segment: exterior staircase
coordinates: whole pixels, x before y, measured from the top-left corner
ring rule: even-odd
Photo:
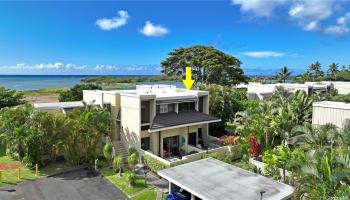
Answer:
[[[122,156],[123,158],[127,158],[128,156],[128,152],[123,143],[120,141],[115,140],[114,142],[113,140],[113,145],[115,150],[115,154],[118,155]]]

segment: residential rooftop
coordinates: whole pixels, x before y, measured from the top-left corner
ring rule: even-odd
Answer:
[[[341,102],[329,101],[323,101],[319,102],[314,102],[313,104],[314,108],[315,106],[318,107],[335,108],[342,109],[346,109],[346,110],[350,109],[350,103]]]
[[[71,102],[63,102],[45,103],[35,103],[34,106],[36,108],[44,110],[50,110],[61,109],[65,109],[79,107],[83,107],[84,105],[82,101],[75,101]]]
[[[208,91],[196,90],[190,90],[179,88],[178,88],[174,85],[165,85],[159,84],[161,85],[138,85],[137,84],[136,89],[128,90],[85,90],[83,91],[87,93],[102,94],[117,94],[129,96],[152,96],[159,100],[163,99],[174,98],[194,98],[201,94],[206,95],[208,94]]]
[[[256,200],[261,198],[261,192],[263,192],[263,200],[274,200],[287,199],[291,197],[294,191],[294,188],[290,186],[240,168],[234,166],[212,158],[208,158],[159,171],[158,174],[172,183],[182,188],[200,198],[204,200],[230,200],[235,199]]]

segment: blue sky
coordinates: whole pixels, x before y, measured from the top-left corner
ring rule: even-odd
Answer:
[[[0,2],[0,74],[159,74],[159,63],[166,58],[168,52],[175,48],[197,45],[211,45],[240,59],[243,63],[242,67],[249,74],[259,73],[273,74],[285,64],[295,73],[299,73],[306,69],[309,64],[317,60],[326,68],[332,61],[344,65],[350,64],[350,44],[349,37],[350,13],[350,2],[341,0],[252,0],[200,1],[195,1],[89,1],[59,2],[44,1],[34,2],[28,1]]]

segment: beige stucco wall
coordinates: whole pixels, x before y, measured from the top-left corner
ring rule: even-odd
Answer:
[[[130,146],[137,148],[135,149],[140,149],[141,147],[141,138],[140,134],[141,130],[141,105],[140,98],[137,96],[131,96],[121,95],[121,124],[122,128],[121,135],[121,139],[127,149]]]
[[[185,144],[180,148],[187,152],[189,151],[188,142],[188,133],[198,132],[198,128],[202,128],[202,134],[205,145],[207,143],[208,133],[208,125],[206,124],[204,125],[198,125],[187,127],[178,128],[162,131],[161,131],[160,135],[161,133],[160,141],[159,140],[159,132],[148,133],[147,131],[142,131],[141,136],[142,137],[150,137],[150,149],[154,154],[159,155],[159,141],[160,143],[160,148],[163,149],[163,142],[162,142],[164,138],[175,136],[181,136],[186,139],[185,140]],[[160,154],[162,158],[163,156],[163,152],[161,150]]]

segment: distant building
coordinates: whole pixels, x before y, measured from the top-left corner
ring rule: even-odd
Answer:
[[[247,90],[247,96],[249,100],[254,100],[258,99],[261,100],[265,100],[271,98],[277,87],[281,87],[290,92],[291,93],[293,93],[299,90],[305,91],[308,94],[310,94],[318,92],[320,93],[329,91],[331,87],[330,85],[317,83],[302,84],[292,83],[284,83],[268,84],[254,83],[250,83],[248,84],[242,84],[235,87],[238,88],[246,88]]]
[[[338,94],[349,94],[350,92],[350,82],[333,81],[322,81],[320,82],[305,82],[305,84],[314,84],[312,85],[319,84],[324,84],[328,86],[330,86],[338,91]]]

